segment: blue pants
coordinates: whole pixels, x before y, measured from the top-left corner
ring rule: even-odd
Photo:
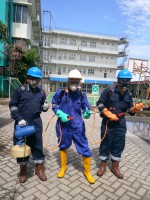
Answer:
[[[31,147],[31,151],[34,163],[39,163],[37,164],[43,163],[45,159],[45,155],[43,153],[43,148],[42,135],[42,131],[43,131],[41,118],[37,118],[35,119],[34,119],[32,123],[28,122],[28,125],[34,125],[36,132],[36,133],[28,137],[27,136],[26,144]],[[26,164],[29,159],[29,155],[28,157],[22,158],[17,158],[17,163],[19,164],[24,163]],[[17,140],[14,135],[14,146],[15,144],[16,146]]]
[[[91,157],[92,155],[92,154],[89,148],[88,143],[87,136],[86,138],[85,131],[85,126],[83,122],[82,127],[74,127],[70,125],[64,125],[64,123],[60,123],[61,124],[62,134],[62,139],[60,145],[60,150],[63,150],[68,148],[72,145],[72,141],[74,142],[76,149],[78,153],[79,154],[85,157]],[[58,124],[59,122],[57,122],[56,127],[56,129],[58,140],[60,140],[60,130]]]
[[[119,122],[113,122],[109,121],[108,124],[108,128],[107,133],[104,139],[101,143],[100,145],[99,156],[100,160],[105,161],[106,161],[109,159],[109,155],[110,155],[112,160],[119,161],[120,161],[121,157],[121,153],[122,153],[125,147],[125,142],[126,128],[126,124],[125,119],[120,119]],[[101,132],[101,138],[103,138],[106,128],[106,120],[104,120],[102,121]]]

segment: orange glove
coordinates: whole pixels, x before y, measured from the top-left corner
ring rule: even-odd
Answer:
[[[111,120],[109,121],[118,121],[120,119],[118,117],[107,109],[105,109],[107,108],[103,109],[102,113],[107,117]]]
[[[141,110],[143,108],[144,104],[145,103],[141,103],[137,104],[133,107],[130,109],[131,114],[132,113],[136,113],[136,112]]]

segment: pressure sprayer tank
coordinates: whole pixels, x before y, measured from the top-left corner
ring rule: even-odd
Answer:
[[[17,125],[16,124],[15,136],[17,139],[18,140],[16,145],[11,148],[11,156],[14,158],[21,158],[29,156],[31,154],[31,150],[29,146],[25,144],[25,137],[27,137],[34,134],[35,133],[35,129],[34,126],[29,126],[21,127]]]

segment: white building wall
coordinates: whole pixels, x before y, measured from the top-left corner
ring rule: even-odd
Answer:
[[[17,38],[29,40],[31,40],[31,27],[30,20],[28,24],[14,23],[13,24],[13,28],[12,37]]]
[[[30,49],[32,45],[33,46],[37,49],[38,54],[39,52],[39,45],[41,34],[40,19],[40,14],[41,16],[40,9],[41,9],[40,4],[40,0],[15,0],[13,1],[14,5],[19,5],[28,7],[27,8],[27,23],[21,23],[23,22],[17,23],[19,22],[13,22],[12,35],[12,37],[18,40],[18,39],[22,39],[26,42],[27,46],[27,49]],[[37,21],[34,20],[37,19]],[[36,41],[35,39],[36,37]],[[37,39],[38,37],[38,41]],[[36,23],[37,22],[39,23]]]
[[[45,77],[50,77],[52,73],[52,75],[58,75],[66,78],[69,71],[76,68],[80,70],[82,74],[83,78],[111,81],[116,81],[117,60],[118,56],[118,47],[120,39],[115,37],[111,37],[95,35],[91,35],[79,33],[66,32],[54,30],[48,33],[44,32],[43,35],[43,50],[42,54],[43,64],[43,73]],[[74,40],[73,44],[69,43]],[[94,73],[91,73],[92,69]],[[90,46],[95,44],[95,46]],[[85,58],[82,57],[87,57]],[[64,71],[65,68],[65,73]]]

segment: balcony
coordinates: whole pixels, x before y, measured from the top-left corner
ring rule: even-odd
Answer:
[[[112,64],[98,63],[83,62],[75,60],[60,60],[52,59],[48,61],[44,61],[43,59],[43,63],[56,64],[62,65],[75,66],[80,67],[78,66],[88,67],[103,68],[116,69],[116,64]]]

